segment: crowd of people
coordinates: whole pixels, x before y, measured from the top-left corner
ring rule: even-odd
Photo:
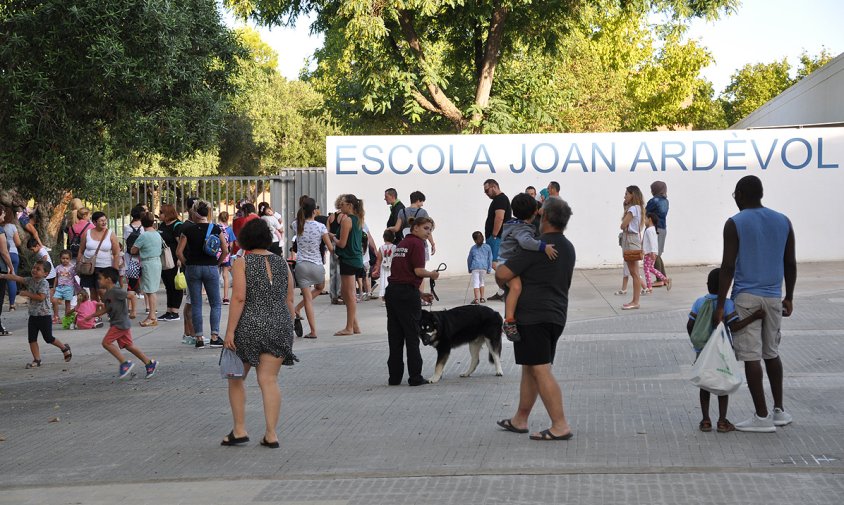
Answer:
[[[356,304],[378,298],[387,309],[388,385],[400,385],[404,378],[406,353],[409,386],[428,384],[423,375],[418,323],[422,306],[432,302],[421,281],[438,279],[439,271],[426,269],[426,263],[436,251],[434,219],[424,210],[425,196],[420,190],[410,193],[410,206],[404,206],[393,187],[383,193],[391,211],[378,246],[366,218],[363,200],[350,193],[337,196],[334,212],[323,216],[314,198],[301,196],[296,219],[288,225],[294,244],[285,259],[283,219],[267,203],[240,202],[231,225],[226,210],[214,216],[211,203],[195,198],[187,200],[184,217],[173,204],[161,204],[158,217],[141,203],[132,209],[120,242],[103,212],[91,212],[78,201],[71,202],[69,216],[62,225],[62,246],[56,267],[36,230],[37,212],[23,218],[11,208],[0,206],[0,293],[9,293],[9,310],[16,310],[16,296],[29,298],[30,369],[42,365],[37,336],[61,350],[65,362],[73,358],[69,345],[52,336],[52,325],[67,322],[81,329],[101,326],[100,317],[108,314],[110,326],[101,345],[119,361],[119,377],[128,377],[135,365],[120,352],[125,348],[142,362],[149,378],[157,372],[159,362],[145,355],[132,341],[130,320],[136,318],[136,299],[145,300],[142,328],[184,319],[183,342],[196,348],[225,347],[244,363],[243,379],[255,367],[264,403],[266,429],[260,445],[278,448],[277,425],[281,400],[277,379],[281,364],[292,365],[297,359],[292,350],[293,337],[318,338],[314,300],[323,293],[346,308],[345,324],[334,336],[361,334]],[[504,335],[514,343],[515,360],[522,368],[519,405],[514,415],[497,423],[508,432],[527,433],[527,419],[539,397],[553,422],[549,428],[530,436],[538,440],[566,440],[573,436],[564,412],[561,388],[551,372],[557,342],[565,327],[576,250],[563,233],[573,212],[561,195],[559,182],[551,182],[539,192],[531,185],[510,200],[494,179],[487,179],[482,188],[490,202],[483,232],[474,231],[467,261],[474,296],[471,304],[504,301]],[[726,418],[727,400],[719,398],[718,430],[770,431],[791,421],[782,404],[782,367],[778,353],[780,317],[790,315],[795,275],[793,231],[786,217],[761,206],[761,182],[753,176],[740,180],[733,195],[740,211],[726,223],[723,267],[709,277],[709,294],[696,302],[688,322],[689,334],[702,319],[708,325],[723,321],[733,330],[737,357],[745,362],[756,413],[753,419],[733,426]],[[632,277],[632,298],[622,310],[639,309],[642,295],[652,294],[654,287],[672,285],[661,262],[667,233],[667,186],[658,180],[651,185],[652,198],[646,203],[638,186],[625,187],[619,238],[624,266],[623,296]],[[234,427],[221,444],[235,445],[249,441],[245,426],[245,390],[242,380],[230,380],[228,389]],[[768,412],[762,387],[762,359],[775,397],[773,413]],[[34,256],[29,278],[19,275],[23,240]],[[709,396],[701,391],[702,431],[713,428],[708,416]],[[494,272],[499,291],[485,298],[485,276]],[[159,314],[157,294],[163,282],[167,308]],[[211,308],[207,340],[203,317],[203,299]],[[221,334],[223,304],[230,305],[227,324]],[[697,317],[707,302],[713,317]],[[294,289],[300,289],[301,300],[296,304]],[[726,299],[731,284],[734,300]],[[784,301],[780,284],[785,279]]]

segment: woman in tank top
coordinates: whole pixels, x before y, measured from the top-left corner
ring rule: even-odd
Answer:
[[[90,299],[96,302],[100,301],[99,294],[97,290],[97,274],[105,268],[113,268],[118,269],[120,252],[119,244],[115,235],[108,227],[108,220],[104,212],[98,212],[93,213],[91,220],[94,224],[94,228],[90,228],[82,237],[79,252],[77,259],[77,264],[81,263],[83,257],[88,259],[94,258],[95,271],[92,275],[80,276],[81,286],[90,289]]]

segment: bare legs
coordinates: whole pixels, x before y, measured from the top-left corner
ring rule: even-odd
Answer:
[[[347,315],[346,326],[335,334],[339,336],[350,335],[360,333],[359,325],[356,316],[355,280],[355,275],[341,275],[341,295],[345,303]]]
[[[629,271],[632,279],[633,298],[629,305],[639,306],[642,285],[642,281],[639,275],[639,265],[638,261],[633,261],[631,262],[626,262]]]
[[[761,361],[745,361],[745,373],[749,389],[757,416],[762,417],[766,417],[768,413],[763,384],[763,374]],[[783,376],[783,370],[780,358],[777,357],[772,359],[765,359],[765,369],[767,373],[775,408],[783,409],[783,390],[782,386]]]
[[[516,413],[511,420],[514,427],[521,429],[526,429],[528,425],[528,419],[538,396],[541,400],[552,421],[550,431],[555,436],[561,436],[570,433],[571,429],[565,417],[561,388],[553,375],[550,364],[542,365],[523,365],[520,387],[520,395],[518,408]]]
[[[324,287],[324,283],[322,284],[316,285],[312,288],[305,288],[301,289],[302,297],[303,299],[296,305],[295,310],[296,316],[299,317],[299,313],[304,306],[307,320],[310,328],[310,334],[316,336],[317,332],[315,324],[315,316],[313,306],[313,298],[320,295]]]
[[[267,354],[261,354],[259,365],[256,370],[258,383],[261,390],[266,425],[264,439],[270,443],[278,441],[276,429],[280,415],[281,394],[278,382],[278,375],[283,359]],[[244,379],[232,379],[228,381],[228,394],[233,416],[233,434],[236,439],[247,435],[245,420],[245,409],[246,395],[245,380],[251,367],[248,363],[244,363]]]

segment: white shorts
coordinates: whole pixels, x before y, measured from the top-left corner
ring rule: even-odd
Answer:
[[[471,272],[472,287],[476,289],[485,286],[485,279],[486,271],[482,269],[476,269]]]

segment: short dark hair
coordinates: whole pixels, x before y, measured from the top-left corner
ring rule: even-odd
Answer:
[[[188,197],[186,201],[186,210],[191,210],[194,204],[198,199],[197,197]]]
[[[137,205],[131,209],[130,212],[130,217],[131,217],[133,221],[138,220],[140,220],[142,215],[145,211],[142,205]]]
[[[736,192],[741,192],[745,200],[752,201],[757,201],[762,199],[763,195],[763,188],[761,180],[758,177],[751,175],[741,178],[737,183],[735,189]]]
[[[549,198],[551,199],[546,199],[543,205],[543,215],[547,222],[556,228],[564,231],[572,214],[572,211],[568,203],[561,199],[557,198]]]
[[[390,196],[393,198],[397,198],[397,192],[395,188],[387,188],[389,189],[385,190],[385,194]]]
[[[246,202],[241,205],[241,211],[245,214],[251,214],[256,212],[256,209],[254,205],[250,202]]]
[[[646,217],[651,220],[655,228],[659,228],[659,224],[660,222],[659,217],[656,213],[652,212],[646,213]]]
[[[40,245],[38,241],[34,238],[29,238],[27,241],[26,245],[28,249],[35,247]]]
[[[517,218],[523,220],[528,219],[534,215],[536,211],[536,200],[526,193],[519,193],[512,198],[511,205],[512,214]]]
[[[62,250],[61,250],[59,254],[59,258],[61,258],[63,256],[67,255],[67,256],[72,258],[73,257],[71,251],[66,249]]]
[[[143,227],[147,228],[153,226],[155,222],[155,218],[154,213],[150,212],[145,212],[140,216],[140,220]]]
[[[418,201],[426,201],[426,197],[425,196],[422,192],[417,190],[417,191],[412,192],[410,195],[410,199],[411,203],[414,203]]]
[[[483,184],[488,186],[493,187],[499,188],[500,187],[498,183],[495,179],[490,179],[492,178],[485,180]]]
[[[393,242],[395,239],[395,233],[391,230],[388,229],[384,231],[383,236],[383,240],[386,242]]]
[[[472,236],[473,240],[477,241],[478,238],[482,238],[483,240],[483,233],[479,231],[476,231],[472,233]]]
[[[710,294],[718,294],[720,286],[720,268],[715,268],[709,272],[707,282],[707,287]]]
[[[253,219],[244,225],[237,237],[238,245],[245,250],[264,249],[268,248],[273,242],[272,232],[267,222],[262,219]]]
[[[560,189],[560,185],[559,183],[555,181],[551,181],[549,184],[549,186],[555,188],[553,189],[559,193]]]
[[[118,270],[112,267],[107,267],[99,270],[98,275],[104,278],[110,279],[112,283],[117,284],[119,280],[119,274]]]
[[[52,269],[50,263],[44,260],[37,260],[32,264],[41,266],[41,267],[47,275],[48,274],[50,273]]]
[[[525,192],[526,192],[530,190],[532,190],[536,191],[536,189],[535,187],[531,185],[532,186],[527,186],[525,190]]]
[[[106,217],[105,213],[101,211],[95,211],[91,216],[91,221],[92,223],[96,223],[101,217]]]

